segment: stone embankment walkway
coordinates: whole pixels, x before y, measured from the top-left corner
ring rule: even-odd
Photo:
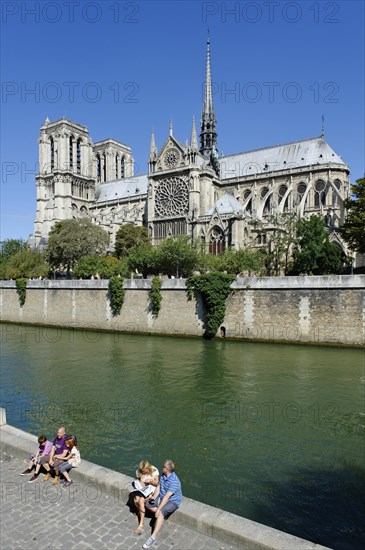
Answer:
[[[0,542],[2,550],[18,550],[34,548],[38,550],[51,549],[79,550],[83,549],[104,550],[125,550],[141,548],[150,534],[149,520],[141,536],[135,535],[133,531],[136,526],[133,516],[126,505],[126,499],[114,492],[109,492],[93,483],[78,480],[67,489],[59,485],[53,487],[50,481],[44,482],[42,473],[36,482],[28,483],[29,476],[19,476],[26,467],[22,459],[2,451],[0,465],[1,487],[1,505]],[[183,550],[216,549],[230,549],[234,547],[170,521],[166,522],[153,548],[160,550],[179,549]]]
[[[134,534],[135,522],[127,504],[132,478],[121,473],[84,460],[79,468],[72,470],[73,485],[67,487],[51,484],[50,480],[44,482],[42,473],[35,482],[29,483],[29,476],[19,476],[25,469],[24,460],[37,448],[37,437],[6,424],[6,411],[0,407],[0,438],[1,442],[0,461],[1,500],[0,533],[1,550],[20,550],[34,548],[38,550],[80,550],[84,549],[103,550],[126,550],[140,548],[151,534],[150,520],[145,522],[145,529],[141,536]],[[179,510],[166,522],[153,547],[159,550],[241,549],[246,550],[329,550],[325,547],[185,497]]]

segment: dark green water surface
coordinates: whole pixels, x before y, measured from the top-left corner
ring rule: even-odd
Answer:
[[[44,433],[51,438],[59,425],[65,425],[67,432],[77,434],[82,457],[132,476],[141,458],[147,458],[160,469],[165,458],[175,460],[185,495],[209,504],[324,545],[340,549],[361,548],[365,542],[363,523],[364,511],[364,350],[184,339],[115,334],[21,326],[2,324],[1,406],[6,407],[8,423],[35,434]]]

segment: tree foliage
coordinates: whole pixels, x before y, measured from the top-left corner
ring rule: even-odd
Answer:
[[[156,249],[152,248],[151,244],[147,243],[143,243],[136,246],[130,253],[127,259],[127,263],[129,270],[135,272],[141,273],[145,279],[150,274],[158,274],[158,269],[156,266]]]
[[[351,250],[361,253],[365,253],[365,178],[357,179],[356,183],[352,185],[352,191],[354,198],[349,199],[345,202],[345,206],[349,209],[347,217],[344,224],[341,229],[341,234],[343,238],[348,244]]]
[[[76,262],[87,256],[102,255],[106,252],[109,242],[109,234],[101,228],[91,223],[88,219],[78,220],[71,219],[58,222],[52,227],[45,252],[47,259],[53,269],[65,268],[69,274]]]
[[[46,262],[42,253],[32,250],[27,247],[24,247],[8,258],[4,266],[3,277],[7,279],[32,278],[39,278],[47,275],[49,271],[49,266]]]
[[[20,251],[29,248],[23,239],[7,239],[0,242],[0,278],[2,279],[6,278],[6,268],[7,264],[11,257]]]
[[[186,236],[177,236],[179,237],[165,239],[155,250],[155,264],[154,269],[169,276],[184,277],[190,276],[198,264],[198,253],[196,247],[192,246],[190,242],[190,238]]]
[[[264,262],[267,275],[279,275],[283,272],[287,274],[288,272],[293,248],[297,241],[298,218],[296,213],[283,213],[269,216],[263,221],[256,221],[255,226],[256,230],[262,233],[265,238],[265,242],[261,245],[263,253]]]
[[[84,279],[96,278],[100,278],[102,279],[120,275],[128,275],[128,270],[127,263],[123,260],[119,260],[113,256],[88,256],[78,261],[73,270],[73,276]]]
[[[147,229],[145,227],[139,226],[129,223],[121,226],[116,235],[115,246],[115,255],[119,258],[127,257],[134,248],[140,245],[149,243],[150,242]]]
[[[214,337],[224,320],[226,308],[226,299],[232,291],[231,284],[235,278],[233,275],[222,273],[212,272],[207,274],[197,275],[189,278],[187,282],[188,294],[191,299],[193,291],[198,292],[201,296],[205,310],[206,315],[205,334],[205,338],[210,339]]]
[[[337,247],[329,242],[329,235],[325,228],[324,220],[317,216],[313,216],[309,219],[302,219],[297,222],[297,244],[293,254],[293,262],[290,273],[294,275],[301,274],[308,274],[319,275],[333,273],[339,273],[345,260],[343,252]]]

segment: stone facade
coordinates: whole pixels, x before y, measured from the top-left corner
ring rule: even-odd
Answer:
[[[213,104],[211,78],[210,43],[208,39],[207,48],[205,94],[200,123],[200,140],[199,147],[194,117],[190,142],[182,143],[173,135],[172,122],[165,144],[158,150],[152,132],[147,174],[134,175],[133,160],[131,148],[111,138],[93,144],[87,128],[66,119],[51,122],[47,119],[41,130],[39,141],[40,172],[37,176],[37,209],[33,242],[36,246],[45,245],[51,226],[58,220],[87,217],[110,233],[112,244],[120,224],[129,223],[145,225],[154,244],[170,236],[189,235],[193,241],[202,243],[206,251],[218,253],[228,248],[237,249],[247,247],[261,246],[267,242],[270,232],[283,230],[283,218],[290,213],[300,218],[316,214],[324,218],[333,243],[346,250],[339,236],[339,228],[345,217],[344,201],[349,195],[349,168],[325,141],[324,132],[318,137],[226,156],[219,155],[217,148],[217,123]]]
[[[227,308],[224,323],[216,336],[244,340],[358,346],[365,346],[365,275],[347,276],[251,278],[237,279],[232,286],[235,291],[227,300]],[[6,322],[35,324],[83,329],[202,337],[204,333],[204,310],[199,300],[188,300],[185,283],[182,279],[171,280],[165,279],[162,286],[162,304],[158,317],[154,319],[149,309],[148,297],[151,280],[125,280],[126,296],[120,315],[113,318],[107,298],[108,281],[73,280],[65,281],[29,281],[27,286],[26,303],[20,307],[14,281],[0,281],[1,321]],[[29,332],[35,331],[33,327],[28,327]]]

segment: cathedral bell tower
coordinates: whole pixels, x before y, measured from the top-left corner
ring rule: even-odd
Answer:
[[[200,147],[199,151],[204,158],[212,167],[218,176],[219,174],[219,167],[217,147],[216,116],[214,110],[212,95],[211,70],[210,55],[210,39],[208,35],[207,45],[206,64],[206,71],[204,97],[204,102],[201,117]]]

